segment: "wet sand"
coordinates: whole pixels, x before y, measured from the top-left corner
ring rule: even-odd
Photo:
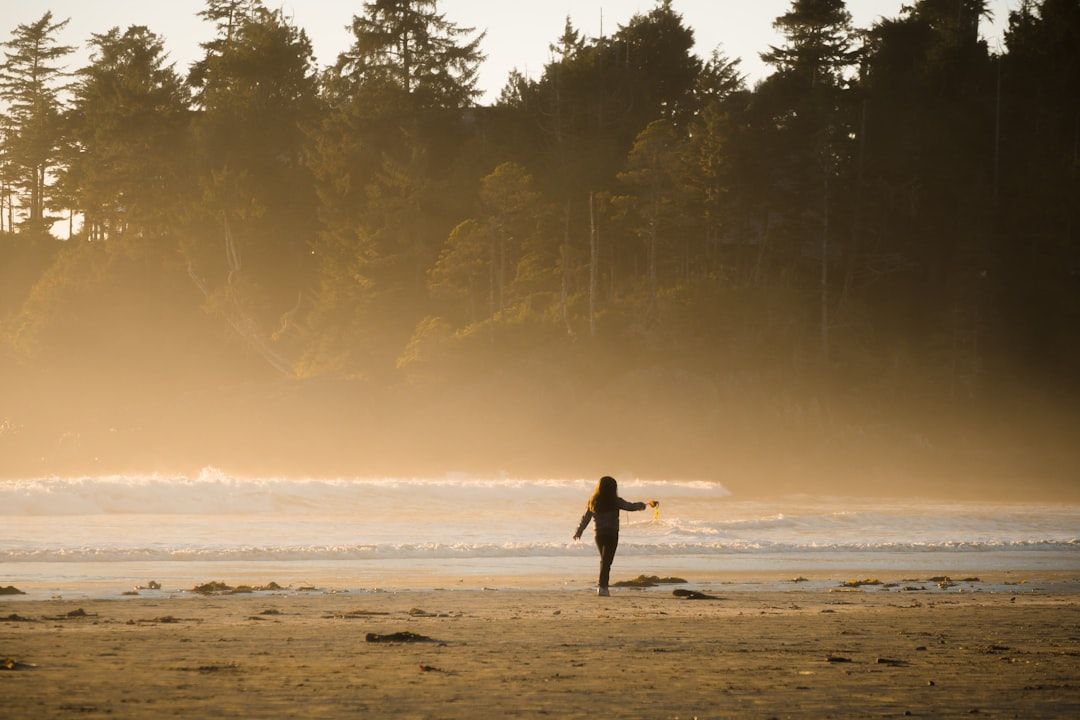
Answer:
[[[361,716],[407,718],[549,717],[556,718],[770,718],[887,717],[956,718],[1064,718],[1080,716],[1080,608],[1077,578],[1058,578],[1043,588],[1038,581],[990,590],[978,583],[942,588],[930,581],[849,587],[804,583],[739,590],[722,582],[693,586],[712,599],[676,597],[675,586],[615,589],[608,599],[583,589],[416,590],[335,592],[293,589],[224,595],[151,591],[120,599],[0,599],[0,716],[14,718],[147,717],[339,718]]]

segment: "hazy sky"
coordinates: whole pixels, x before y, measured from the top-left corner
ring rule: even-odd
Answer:
[[[577,29],[587,36],[610,35],[637,13],[646,13],[656,6],[654,0],[443,0],[438,6],[448,19],[460,26],[488,31],[482,46],[487,58],[481,69],[481,85],[487,102],[495,100],[510,71],[516,68],[535,78],[549,57],[548,46],[560,36],[568,15]],[[210,39],[213,27],[194,14],[204,7],[203,0],[47,0],[0,0],[0,37],[7,39],[16,25],[36,21],[48,9],[58,19],[71,18],[61,42],[82,46],[91,33],[100,33],[116,26],[144,25],[165,38],[168,51],[181,71],[200,55],[199,43]],[[766,73],[757,55],[778,41],[771,22],[790,8],[791,0],[675,0],[673,6],[695,33],[697,54],[705,58],[717,47],[730,58],[739,58],[752,83]],[[267,7],[284,9],[310,36],[319,65],[331,64],[352,42],[346,27],[353,15],[362,13],[363,0],[264,0]],[[902,5],[912,0],[848,0],[847,5],[858,27],[868,27],[880,16],[896,17]],[[982,30],[995,51],[1010,10],[1016,8],[1021,0],[989,0],[995,24]],[[82,53],[73,64],[78,67],[86,60]]]

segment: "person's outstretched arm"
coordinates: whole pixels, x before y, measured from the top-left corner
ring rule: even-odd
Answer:
[[[625,500],[620,497],[618,500],[620,510],[633,511],[641,511],[648,507],[654,507],[659,503],[653,499],[647,502],[630,502]]]
[[[574,540],[579,540],[586,527],[593,518],[593,512],[587,508],[581,519],[578,527],[573,537]]]

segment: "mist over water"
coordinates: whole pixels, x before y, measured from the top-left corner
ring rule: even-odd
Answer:
[[[0,213],[0,477],[196,477],[205,465],[248,477],[444,476],[593,477],[629,469],[635,477],[720,482],[740,499],[788,494],[1080,502],[1080,403],[1076,216],[1075,127],[1077,109],[1068,3],[1040,3],[991,19],[966,8],[954,28],[934,2],[915,2],[895,18],[850,14],[840,4],[813,18],[790,10],[775,19],[780,46],[760,48],[771,71],[750,87],[735,57],[705,55],[677,4],[639,10],[627,25],[612,17],[608,37],[553,37],[532,48],[550,61],[509,82],[498,103],[481,103],[473,81],[484,62],[484,42],[453,13],[411,19],[378,13],[355,25],[343,60],[318,68],[294,16],[251,2],[225,20],[204,12],[208,42],[188,45],[195,63],[171,63],[172,28],[133,27],[131,37],[72,38],[60,14],[40,26],[8,28],[7,103],[23,91],[48,113],[11,114],[3,139],[6,213]],[[392,39],[414,33],[413,22],[460,58],[451,69],[428,50],[368,77],[357,57],[397,57]]]

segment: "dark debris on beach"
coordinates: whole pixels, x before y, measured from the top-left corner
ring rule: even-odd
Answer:
[[[391,614],[387,611],[380,611],[364,609],[360,610],[355,610],[344,612],[337,612],[326,615],[336,619],[361,619],[373,616],[381,616]]]
[[[0,621],[11,622],[38,622],[38,620],[31,618],[22,616],[15,613],[13,613],[1,618],[0,617]]]
[[[77,608],[79,609],[72,610],[62,615],[56,616],[51,616],[44,619],[54,621],[61,621],[99,616],[95,613],[88,613],[82,608]]]
[[[654,587],[659,585],[678,584],[684,584],[688,582],[685,579],[676,577],[666,577],[639,575],[638,577],[630,580],[619,581],[612,584],[613,587]]]
[[[722,598],[701,592],[683,589],[682,588],[673,590],[673,596],[683,598],[689,600],[718,600]]]
[[[387,634],[367,633],[365,637],[366,642],[371,643],[415,643],[440,642],[432,638],[409,631],[403,631]]]
[[[148,619],[134,620],[130,620],[126,623],[130,625],[139,624],[177,624],[185,622],[202,622],[199,620],[187,620],[183,618],[178,618],[171,615],[166,615]]]
[[[231,586],[223,582],[217,581],[211,581],[193,587],[190,592],[207,595],[247,594],[256,592],[275,591],[285,590],[286,588],[275,582],[271,582],[265,585],[254,586],[244,585]],[[302,590],[315,589],[313,588],[299,588]]]
[[[17,671],[28,670],[37,668],[36,664],[10,658],[0,659],[0,670],[9,671]]]

